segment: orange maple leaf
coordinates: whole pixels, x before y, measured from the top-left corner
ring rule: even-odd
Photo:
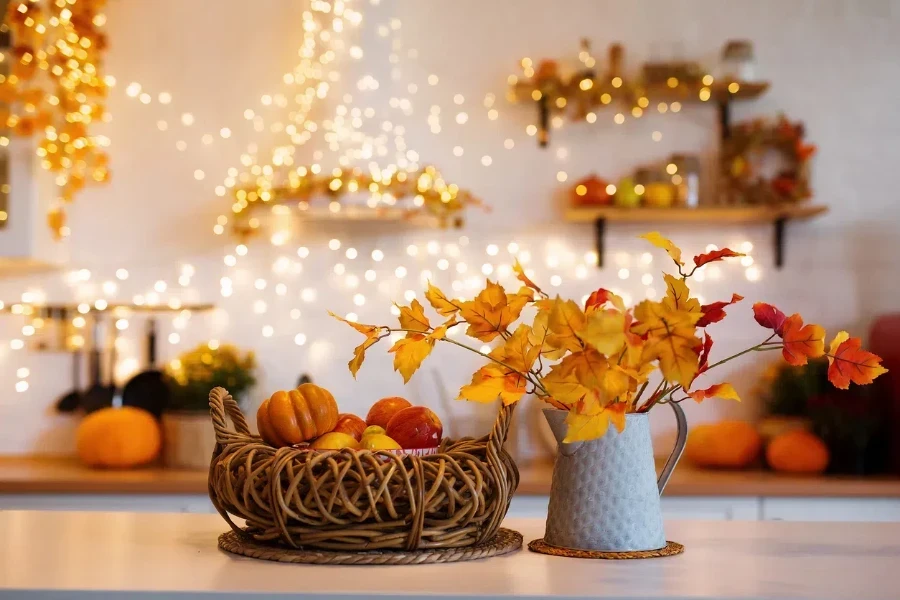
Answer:
[[[732,385],[728,383],[722,383],[713,385],[705,389],[692,391],[687,393],[690,397],[698,403],[700,403],[705,399],[716,397],[724,399],[732,399],[740,402],[740,398]]]
[[[824,346],[825,331],[821,326],[813,324],[804,325],[802,318],[799,314],[794,314],[784,320],[781,337],[783,341],[783,358],[790,364],[794,366],[806,365],[809,358],[821,357],[825,353]]]
[[[722,260],[726,258],[746,256],[745,254],[736,252],[728,248],[724,248],[720,250],[714,250],[710,252],[694,256],[693,260],[696,268],[699,268],[708,263]]]
[[[861,349],[861,340],[857,338],[850,338],[848,332],[840,331],[831,343],[828,354],[829,367],[828,372],[828,379],[836,387],[840,389],[848,389],[850,382],[860,385],[871,384],[876,377],[887,372],[885,368],[881,366],[881,358],[870,352]]]
[[[338,320],[347,324],[359,332],[367,336],[370,336],[375,334],[384,327],[364,324],[353,322],[341,317],[330,311],[327,311],[329,315]]]
[[[625,307],[624,302],[620,296],[604,288],[601,288],[591,293],[585,302],[584,310],[588,314],[602,307],[607,302],[611,303],[614,307],[620,311],[625,311]]]
[[[727,316],[724,310],[727,306],[743,300],[743,297],[735,293],[732,297],[731,301],[719,301],[704,305],[700,307],[703,317],[697,323],[697,327],[706,327],[707,325],[719,322]]]

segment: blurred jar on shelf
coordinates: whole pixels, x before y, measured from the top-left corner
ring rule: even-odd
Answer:
[[[753,81],[757,79],[756,66],[752,41],[747,40],[729,40],[723,48],[715,79],[722,81]]]

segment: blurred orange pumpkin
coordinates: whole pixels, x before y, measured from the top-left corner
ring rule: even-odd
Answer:
[[[108,407],[94,412],[86,416],[78,426],[76,437],[76,447],[78,456],[83,463],[92,467],[129,468],[146,464],[157,458],[161,448],[161,434],[159,425],[156,420],[149,412],[133,407],[124,407],[118,408]]]
[[[770,467],[776,471],[790,473],[815,474],[824,472],[828,465],[829,459],[829,452],[827,447],[819,437],[806,431],[797,430],[782,434],[774,438],[769,444],[766,451],[766,458]]]
[[[335,428],[338,418],[338,407],[332,394],[325,389],[310,383],[305,383],[293,390],[276,392],[259,406],[257,417],[257,423],[260,435],[267,442],[276,447],[288,446],[311,440],[331,431]]]
[[[689,434],[686,449],[687,458],[696,466],[707,468],[744,468],[749,466],[758,458],[761,448],[761,438],[754,426],[744,421],[727,420],[712,424],[702,424],[692,429]]]

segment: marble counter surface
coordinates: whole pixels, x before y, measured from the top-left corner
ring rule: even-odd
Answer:
[[[686,544],[686,553],[676,557],[635,561],[591,561],[538,555],[524,550],[507,556],[456,564],[384,567],[307,566],[273,563],[232,556],[217,549],[215,540],[227,527],[218,515],[49,512],[7,512],[0,512],[0,598],[246,598],[360,599],[377,597],[446,599],[551,598],[620,598],[650,600],[698,599],[753,600],[888,600],[900,596],[900,524],[675,521],[667,524],[667,538]],[[543,534],[542,520],[509,520],[504,524],[521,532],[527,541]]]

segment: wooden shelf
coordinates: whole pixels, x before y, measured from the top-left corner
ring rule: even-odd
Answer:
[[[552,80],[539,85],[533,80],[518,81],[509,89],[509,99],[514,102],[532,103],[537,107],[539,127],[538,143],[542,148],[549,144],[549,130],[550,114],[566,112],[572,104],[579,106],[582,112],[577,113],[579,120],[587,109],[595,112],[615,105],[637,107],[639,98],[646,98],[650,107],[658,103],[707,104],[716,107],[719,117],[721,139],[729,138],[731,124],[730,107],[733,102],[757,99],[769,89],[771,83],[764,81],[717,81],[706,87],[700,82],[683,82],[673,88],[663,83],[648,84],[626,81],[616,88],[606,79],[594,78],[592,86],[587,90],[580,89],[580,80],[577,76],[568,81]],[[604,103],[601,99],[605,94],[609,96]]]
[[[574,223],[595,223],[596,248],[598,259],[598,266],[603,266],[606,226],[608,222],[641,223],[704,223],[713,224],[770,223],[774,226],[773,244],[776,268],[781,268],[784,263],[784,249],[785,227],[789,220],[806,220],[824,214],[829,210],[826,206],[809,204],[798,204],[775,207],[769,206],[680,208],[624,208],[604,206],[590,207],[569,207],[565,213],[565,220]]]
[[[786,207],[756,206],[681,208],[623,208],[606,206],[590,207],[571,207],[566,210],[565,220],[571,222],[594,222],[598,219],[604,219],[611,222],[623,222],[644,223],[657,222],[682,223],[771,223],[781,219],[807,219],[826,213],[829,209],[823,205],[800,204]]]

